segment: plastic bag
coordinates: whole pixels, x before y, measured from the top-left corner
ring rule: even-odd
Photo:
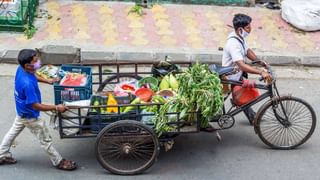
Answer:
[[[114,92],[115,96],[128,96],[131,92],[131,94],[135,94],[134,93],[138,87],[137,81],[135,80],[130,80],[132,81],[127,81],[121,82],[115,85]]]
[[[77,118],[67,119],[63,117],[78,117],[78,110],[77,108],[75,109],[70,109],[60,115],[62,116],[61,126],[65,127],[72,126],[79,127],[79,128],[65,128],[63,129],[63,133],[66,135],[73,135],[79,132],[80,129],[80,125],[82,125],[84,123],[85,119],[85,117],[82,117],[81,120],[81,124],[80,124],[79,123],[79,119]],[[65,102],[64,105],[66,106],[70,106],[85,107],[90,105],[90,100],[79,100],[81,101]],[[57,129],[59,126],[58,116],[55,114],[53,114],[50,119],[50,125],[54,127],[54,129]],[[81,108],[81,114],[84,115],[88,113],[88,108]]]
[[[163,77],[168,74],[172,72],[179,72],[179,66],[176,65],[172,63],[168,60],[167,56],[166,59],[167,60],[161,61],[158,63],[153,64],[151,71],[154,77]]]
[[[282,10],[281,14],[283,19],[297,28],[306,31],[315,31],[320,30],[320,1],[318,0],[284,0],[281,4]]]
[[[253,100],[259,96],[260,96],[260,93],[258,89],[254,88],[254,82],[250,82],[249,80],[244,80],[243,82],[243,86],[237,86],[233,87],[232,91],[233,101],[237,106],[240,106],[245,104]]]

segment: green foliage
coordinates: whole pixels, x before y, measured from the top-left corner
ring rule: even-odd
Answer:
[[[177,95],[162,106],[154,119],[156,133],[157,132],[160,136],[163,132],[167,132],[175,129],[176,128],[167,124],[170,122],[175,122],[177,121],[176,117],[170,116],[166,113],[180,113],[179,116],[190,121],[196,120],[197,112],[201,114],[201,127],[207,127],[210,119],[214,116],[221,112],[223,106],[224,100],[223,102],[222,86],[218,75],[210,71],[207,64],[201,64],[197,63],[183,73],[177,75],[177,79],[180,84],[178,90]]]
[[[31,39],[33,37],[37,30],[37,28],[35,28],[32,24],[31,26],[27,25],[23,27],[25,28],[24,32],[24,35],[28,38],[26,39]]]
[[[133,13],[134,13],[140,16],[144,15],[143,8],[142,6],[136,4],[136,5],[132,7],[128,13],[128,14]]]

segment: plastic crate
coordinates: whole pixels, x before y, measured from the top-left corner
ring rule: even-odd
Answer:
[[[119,105],[126,104],[130,104],[130,103],[134,98],[135,100],[135,96],[134,95],[130,95],[128,96],[114,96],[114,97]],[[90,105],[94,105],[94,101],[98,99],[99,105],[106,105],[108,100],[108,97],[106,96],[96,95],[92,95],[90,101]],[[93,108],[88,111],[91,112]]]
[[[107,125],[111,123],[115,122],[119,120],[138,120],[142,119],[138,116],[138,118],[135,110],[125,113],[117,114],[119,113],[102,113],[101,109],[99,108],[90,108],[88,114],[88,120],[91,128],[91,132],[96,133],[97,133],[101,130]],[[130,102],[136,97],[132,96],[115,96],[115,98],[118,104],[130,104]],[[107,96],[99,96],[93,95],[91,98],[91,103],[90,103],[92,106],[97,99],[99,101],[99,105],[106,105],[108,98]]]
[[[62,65],[59,70],[62,70],[66,72],[83,73],[87,75],[87,82],[85,86],[62,86],[58,84],[61,82],[54,84],[54,88],[55,104],[60,104],[64,102],[65,101],[69,102],[72,101],[83,100],[90,99],[90,98],[92,94],[92,72],[91,67],[85,66],[83,66]]]

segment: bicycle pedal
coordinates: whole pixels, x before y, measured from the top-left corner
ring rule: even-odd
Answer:
[[[216,137],[219,142],[223,139],[222,138],[218,131],[216,131]]]

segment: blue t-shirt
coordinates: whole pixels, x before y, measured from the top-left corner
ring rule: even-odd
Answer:
[[[16,72],[15,81],[15,90],[14,92],[16,107],[17,114],[21,117],[29,119],[32,118],[38,118],[40,113],[39,111],[32,108],[32,104],[37,103],[41,103],[41,96],[38,84],[38,81],[35,75],[26,71],[20,66],[19,66]]]

